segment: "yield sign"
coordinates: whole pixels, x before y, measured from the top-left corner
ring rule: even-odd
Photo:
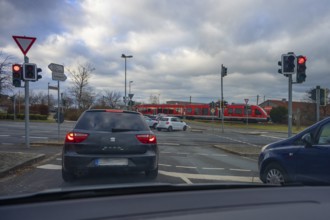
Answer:
[[[29,50],[35,41],[37,39],[34,37],[16,36],[12,36],[15,41],[21,50],[24,55],[26,55]]]

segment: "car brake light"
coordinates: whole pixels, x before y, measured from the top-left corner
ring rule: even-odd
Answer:
[[[170,124],[167,120],[166,124]]]
[[[136,135],[136,137],[141,143],[148,144],[156,144],[157,142],[156,136],[152,134],[142,134],[140,135]]]
[[[87,138],[89,134],[85,133],[70,132],[68,133],[67,133],[65,141],[67,143],[79,143],[87,139]]]

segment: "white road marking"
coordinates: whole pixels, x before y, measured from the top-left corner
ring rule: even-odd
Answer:
[[[173,165],[163,164],[159,164],[157,165],[162,166],[171,167]]]
[[[62,169],[62,166],[60,165],[48,164],[44,164],[46,165],[37,166],[37,168],[43,169],[54,170],[58,170]]]
[[[247,172],[251,172],[251,170],[243,169],[228,169],[231,171],[238,171]]]
[[[203,168],[201,169],[208,170],[225,170],[225,168]]]
[[[8,137],[10,135],[0,135],[0,137]]]
[[[158,143],[158,145],[167,145],[174,146],[178,146],[181,144],[175,143]]]
[[[197,167],[189,166],[176,166],[174,167],[181,168],[193,169],[197,169]]]
[[[160,170],[159,173],[163,175],[180,178],[187,183],[188,180],[190,183],[190,179],[210,180],[226,181],[241,182],[246,182],[261,183],[260,179],[257,177],[252,176],[252,177],[237,176],[221,175],[215,175],[195,174],[181,173],[173,172],[169,172]]]
[[[56,160],[61,161],[62,161],[62,158],[56,158]]]
[[[225,157],[229,155],[224,154],[211,154],[210,156],[221,157]]]

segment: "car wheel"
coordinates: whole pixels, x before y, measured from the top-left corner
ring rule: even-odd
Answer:
[[[169,126],[167,130],[170,132],[174,130],[173,129],[172,126]]]
[[[273,163],[271,164],[269,164],[266,168],[263,175],[262,181],[267,184],[282,185],[288,182],[288,179],[286,174],[284,170],[280,165]]]
[[[153,180],[157,178],[158,174],[158,168],[157,168],[154,170],[145,171],[145,174],[148,179]]]
[[[75,179],[75,175],[69,172],[65,171],[62,169],[62,179],[66,182],[73,182]]]
[[[157,123],[156,123],[152,126],[154,130],[155,128],[156,130]]]
[[[187,130],[187,126],[184,126],[183,129],[183,131],[186,131]]]

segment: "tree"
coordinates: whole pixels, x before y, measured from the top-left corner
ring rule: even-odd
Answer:
[[[109,90],[105,90],[103,93],[102,99],[102,103],[103,101],[105,105],[107,105],[111,108],[116,108],[118,103],[119,101],[120,103],[121,96],[120,92],[111,91]]]
[[[271,110],[270,113],[271,120],[275,123],[282,123],[286,122],[287,118],[287,115],[288,111],[286,107],[280,106],[278,107],[276,107]]]
[[[11,81],[12,77],[10,73],[11,73],[11,64],[10,60],[13,59],[9,56],[4,56],[2,52],[0,52],[0,94],[3,94],[4,91],[13,89],[13,86]]]
[[[85,109],[92,105],[94,98],[92,88],[88,87],[89,80],[92,75],[92,73],[95,69],[90,63],[89,63],[82,64],[78,64],[77,70],[73,69],[67,69],[67,70],[70,74],[72,78],[72,86],[70,90],[70,91],[76,102],[79,109]]]

